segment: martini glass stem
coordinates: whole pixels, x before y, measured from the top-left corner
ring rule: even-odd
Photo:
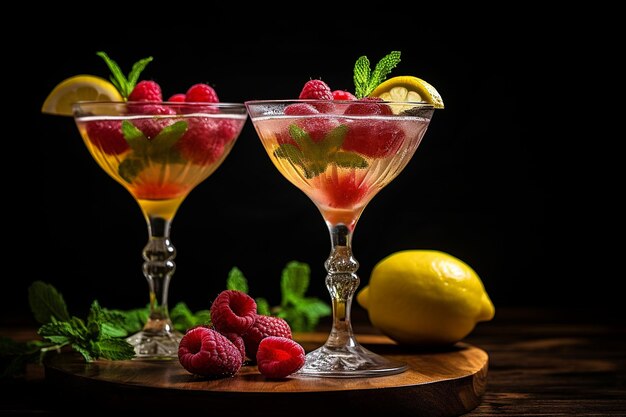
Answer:
[[[174,259],[176,255],[176,251],[169,238],[170,234],[171,221],[160,217],[148,217],[149,240],[143,251],[143,272],[149,284],[150,315],[144,327],[144,331],[157,333],[173,331],[173,327],[168,313],[168,293],[170,280],[175,270]]]
[[[325,282],[331,296],[333,317],[332,329],[326,344],[328,348],[351,346],[357,345],[352,328],[350,316],[352,300],[360,281],[356,273],[360,263],[352,256],[351,242],[352,232],[345,224],[329,224],[329,229],[331,240],[331,254],[324,264],[328,273]]]

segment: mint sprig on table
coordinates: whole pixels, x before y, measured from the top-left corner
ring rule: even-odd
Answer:
[[[35,280],[28,289],[29,304],[34,317],[41,325],[37,332],[44,340],[33,340],[25,342],[19,342],[7,337],[0,336],[0,378],[15,376],[24,372],[27,363],[41,363],[47,353],[52,351],[59,352],[63,349],[71,349],[81,354],[87,362],[97,359],[121,360],[134,358],[134,349],[124,338],[142,329],[149,316],[149,307],[126,310],[112,310],[101,307],[97,300],[92,302],[87,318],[83,319],[71,315],[62,294],[51,284]],[[279,316],[287,321],[294,332],[313,331],[321,318],[330,315],[331,309],[326,303],[314,297],[305,297],[310,282],[310,267],[304,263],[293,261],[288,263],[282,272],[280,286],[282,295],[280,305],[272,307],[266,299],[259,297],[255,299],[258,314]],[[184,333],[187,329],[200,325],[211,325],[210,310],[201,310],[194,312],[183,302],[179,302],[170,311],[170,317],[176,329]],[[233,267],[229,273],[226,282],[226,288],[248,293],[248,281],[238,267]]]
[[[367,161],[357,153],[340,150],[348,130],[347,126],[340,125],[329,131],[322,140],[315,142],[307,132],[295,124],[289,125],[289,133],[291,137],[297,145],[289,143],[283,143],[274,151],[274,155],[279,158],[289,159],[292,163],[302,168],[304,174],[307,179],[313,178],[324,172],[329,164],[334,164],[340,167],[353,168],[364,168],[368,166]]]
[[[105,61],[111,72],[110,79],[111,83],[116,87],[124,99],[127,99],[137,83],[140,75],[148,64],[153,60],[153,57],[144,58],[136,62],[127,76],[124,75],[119,65],[104,52],[102,51],[95,53]]]
[[[367,97],[377,86],[385,80],[387,76],[397,65],[400,61],[401,51],[393,51],[382,58],[376,65],[372,72],[369,59],[365,56],[359,57],[355,63],[354,72],[355,96],[360,99],[360,98]]]

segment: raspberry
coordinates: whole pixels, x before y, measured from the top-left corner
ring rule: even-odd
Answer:
[[[109,155],[114,155],[121,154],[130,148],[122,133],[120,121],[108,121],[96,121],[88,122],[86,126],[86,133],[89,140],[93,145],[100,149],[105,153]]]
[[[239,351],[243,359],[245,359],[246,355],[245,350],[245,345],[243,339],[239,334],[230,332],[232,333],[222,333],[225,337],[231,341]]]
[[[333,100],[333,96],[332,92],[330,88],[326,83],[321,80],[309,80],[304,86],[299,96],[299,99],[306,99],[329,100]]]
[[[178,354],[179,361],[184,368],[190,373],[203,376],[218,377],[232,376],[242,367],[243,359],[237,347],[227,338],[213,329],[205,327],[197,327],[190,330],[183,336],[179,345]]]
[[[176,145],[181,152],[182,156],[193,163],[200,165],[209,165],[214,162],[222,156],[224,152],[224,146],[229,138],[224,136],[228,132],[224,132],[224,125],[218,120],[206,117],[195,117],[188,119],[188,126],[187,130],[179,140]]]
[[[290,339],[292,338],[291,328],[285,320],[281,318],[272,316],[257,315],[254,323],[250,329],[242,335],[245,344],[246,354],[250,359],[255,359],[260,341],[269,336],[278,336]]]
[[[251,328],[255,321],[257,305],[253,298],[243,292],[234,290],[224,290],[216,297],[211,306],[211,316],[212,322],[216,330],[225,333],[233,333],[242,334]]]
[[[299,96],[300,99],[329,100],[333,100],[333,95],[329,86],[321,80],[309,80],[304,86]],[[335,107],[333,103],[313,103],[312,106],[316,108],[319,112],[326,113],[330,113],[334,111]]]
[[[135,119],[132,122],[144,135],[148,139],[152,139],[158,135],[164,128],[174,123],[174,119],[170,118],[148,117]],[[177,114],[175,110],[168,106],[164,105],[149,103],[138,103],[128,103],[128,109],[130,114],[157,116],[172,115]]]
[[[350,125],[342,146],[344,150],[357,152],[371,158],[385,157],[398,151],[402,144],[406,136],[404,130],[392,120],[377,120],[375,121],[358,121]]]
[[[186,100],[186,95],[181,93],[177,93],[179,94],[175,94],[169,97],[167,101],[170,102],[185,102]]]
[[[369,97],[363,98],[348,106],[343,114],[350,115],[392,115],[393,113],[392,109],[386,104],[380,104],[384,102],[380,98]]]
[[[357,152],[369,157],[375,158],[388,156],[397,151],[400,147],[405,138],[405,131],[392,120],[378,119],[376,120],[356,120],[351,123],[342,146],[344,150]],[[366,98],[349,105],[344,114],[346,115],[367,116],[373,115],[378,116],[387,116],[393,114],[391,108],[378,98]]]
[[[298,115],[307,115],[320,113],[315,107],[308,103],[295,103],[289,105],[285,107],[284,112],[285,115],[297,116]]]
[[[351,101],[353,100],[357,100],[356,96],[349,92],[344,90],[334,90],[333,92],[332,90],[333,99],[336,100],[347,100]]]
[[[299,370],[305,364],[305,351],[301,345],[289,338],[273,336],[268,336],[260,342],[256,356],[257,366],[260,373],[268,378],[284,378]]]
[[[369,188],[365,181],[363,181],[362,176],[358,178],[355,172],[353,171],[347,174],[333,177],[328,177],[328,181],[325,185],[323,189],[326,199],[326,204],[334,208],[350,208],[360,202],[366,194]]]
[[[187,90],[185,100],[187,102],[203,102],[218,103],[219,101],[218,97],[215,91],[212,87],[207,84],[200,83],[192,86]]]
[[[160,85],[153,81],[143,80],[138,82],[128,97],[128,101],[151,101],[158,102],[162,101],[162,94]]]
[[[140,181],[132,185],[133,193],[138,199],[156,200],[173,199],[185,195],[189,190],[189,186],[183,185],[176,183],[167,183],[160,181],[146,182],[148,181]]]

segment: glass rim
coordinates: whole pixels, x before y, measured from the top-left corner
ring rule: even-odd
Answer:
[[[315,103],[313,104],[322,103],[345,104],[357,103],[370,104],[403,105],[412,105],[426,107],[436,108],[434,104],[423,101],[374,101],[344,100],[334,100],[312,99],[263,99],[261,100],[252,100],[244,101],[244,105],[266,105],[273,104],[296,103]]]
[[[79,101],[72,103],[72,107],[79,106],[79,107],[95,105],[104,106],[134,105],[155,105],[178,106],[191,106],[195,107],[208,106],[231,108],[245,107],[244,102],[183,102],[161,101],[95,101],[90,100],[86,101]]]

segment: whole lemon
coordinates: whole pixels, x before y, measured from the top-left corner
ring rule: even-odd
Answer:
[[[462,339],[470,333],[478,322],[491,320],[495,313],[494,306],[485,290],[481,280],[474,270],[465,263],[452,255],[440,251],[430,250],[404,250],[389,255],[376,264],[372,271],[369,284],[356,294],[358,303],[367,310],[372,325],[400,344],[427,346],[452,344]]]

